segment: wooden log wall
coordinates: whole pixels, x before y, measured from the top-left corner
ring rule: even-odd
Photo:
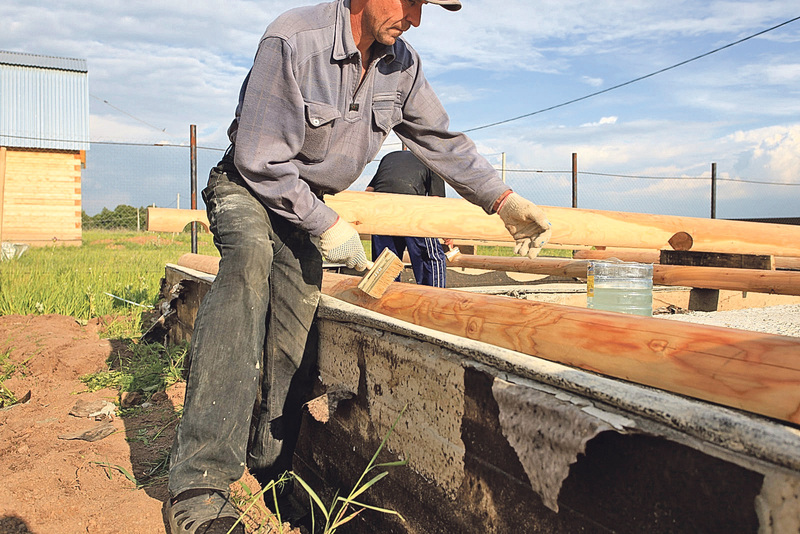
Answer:
[[[55,151],[16,149],[8,148],[6,152],[4,173],[0,178],[3,187],[2,222],[2,241],[26,243],[33,246],[58,244],[79,245],[82,239],[81,216],[81,154],[77,151]]]
[[[798,424],[800,420],[800,340],[796,338],[566,306],[401,283],[392,283],[382,298],[375,300],[356,288],[360,277],[324,273],[323,293],[365,308],[421,326],[481,341],[552,361]],[[215,274],[219,258],[187,254],[179,258],[179,265]]]

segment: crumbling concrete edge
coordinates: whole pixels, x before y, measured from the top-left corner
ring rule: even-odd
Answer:
[[[777,469],[786,469],[788,474],[796,476],[800,468],[800,430],[763,417],[712,404],[645,386],[605,377],[486,343],[468,339],[415,325],[355,306],[330,296],[322,295],[318,314],[320,318],[340,322],[353,323],[389,331],[439,345],[468,358],[475,364],[464,362],[474,367],[483,366],[496,371],[508,373],[505,379],[523,378],[576,394],[599,403],[602,410],[624,416],[636,415],[636,425],[640,430],[691,446],[719,458],[727,460],[762,473],[768,473]]]

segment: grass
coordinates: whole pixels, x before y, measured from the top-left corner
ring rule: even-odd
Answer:
[[[84,325],[90,320],[100,318],[104,327],[103,336],[121,341],[126,350],[116,352],[109,358],[107,370],[81,378],[89,391],[110,387],[123,391],[140,392],[147,398],[155,392],[163,390],[182,379],[183,363],[187,350],[185,345],[166,347],[160,344],[138,342],[157,315],[160,285],[166,263],[175,263],[181,255],[191,250],[191,234],[91,230],[83,232],[83,245],[79,247],[54,246],[29,248],[21,257],[0,263],[0,315],[28,315],[57,314],[74,317]],[[14,396],[2,383],[21,369],[10,362],[10,351],[0,355],[0,403],[9,404],[15,401]],[[198,235],[198,252],[215,256],[216,250],[208,233]]]
[[[0,315],[18,314],[22,315],[59,314],[74,317],[80,321],[86,321],[98,317],[112,316],[110,336],[127,333],[130,337],[140,333],[142,313],[158,303],[160,283],[166,262],[176,262],[181,255],[191,250],[189,233],[174,234],[92,230],[83,232],[83,245],[79,247],[31,247],[20,258],[0,263]],[[205,233],[198,236],[198,251],[203,254],[217,255],[209,234]]]
[[[350,492],[346,497],[335,495],[331,504],[326,506],[319,495],[295,472],[286,472],[277,479],[270,482],[256,494],[243,482],[239,482],[247,498],[236,503],[242,512],[236,523],[228,530],[229,534],[238,523],[243,522],[248,523],[249,528],[259,533],[283,532],[281,516],[277,498],[277,489],[293,480],[297,481],[309,497],[309,507],[311,511],[311,531],[326,534],[334,534],[343,526],[367,510],[393,515],[404,521],[403,516],[397,511],[367,504],[357,500],[371,487],[388,475],[388,471],[383,471],[372,476],[368,481],[364,479],[375,470],[408,465],[408,458],[401,460],[377,464],[377,459],[406,409],[407,405],[400,412]],[[267,512],[262,499],[272,499],[277,515],[277,525],[270,523],[271,513]],[[251,512],[254,508],[263,519],[254,526],[248,519],[252,518]],[[317,525],[316,514],[317,509],[324,520],[324,524]]]

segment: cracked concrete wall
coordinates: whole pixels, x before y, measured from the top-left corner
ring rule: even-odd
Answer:
[[[366,396],[370,420],[379,435],[385,436],[405,406],[405,411],[387,442],[389,448],[396,453],[410,456],[409,466],[427,479],[434,481],[452,496],[460,486],[464,475],[464,446],[461,440],[461,423],[464,407],[464,371],[461,365],[448,356],[449,352],[437,346],[416,340],[373,331],[365,332],[363,328],[342,325],[323,321],[320,325],[320,338],[319,365],[323,384],[329,389],[346,389],[356,394]],[[362,438],[367,440],[367,428],[361,428]]]

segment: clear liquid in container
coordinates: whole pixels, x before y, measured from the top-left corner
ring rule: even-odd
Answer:
[[[647,316],[652,316],[652,292],[653,264],[646,264],[615,261],[591,261],[587,269],[587,308],[598,309]]]

